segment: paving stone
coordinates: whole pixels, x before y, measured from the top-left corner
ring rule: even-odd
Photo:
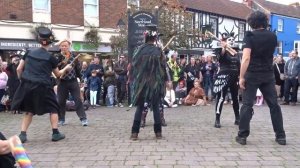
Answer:
[[[237,134],[238,127],[233,125],[234,115],[232,112],[232,106],[225,105],[223,109],[221,120],[222,128],[218,129],[213,127],[214,119],[214,106],[194,107],[190,107],[182,106],[177,108],[165,110],[165,116],[168,126],[162,129],[164,140],[156,140],[153,131],[153,116],[151,111],[147,117],[147,123],[146,127],[140,130],[138,141],[131,141],[129,137],[131,133],[131,126],[134,113],[133,109],[128,111],[124,108],[109,108],[101,107],[87,111],[87,115],[90,122],[89,127],[82,127],[75,112],[67,112],[67,125],[58,128],[66,135],[66,139],[56,142],[51,142],[51,131],[49,120],[49,115],[35,116],[28,131],[28,142],[24,144],[30,158],[35,168],[155,168],[212,168],[255,167],[266,168],[270,167],[275,168],[279,167],[294,168],[300,167],[300,127],[299,123],[300,113],[297,113],[299,107],[286,106],[282,107],[284,123],[287,137],[287,146],[278,145],[274,140],[275,136],[270,118],[269,109],[264,105],[260,107],[254,107],[255,113],[251,122],[251,133],[247,140],[247,145],[243,146],[236,143],[234,139]],[[8,137],[19,133],[22,117],[24,115],[14,115],[7,113],[0,113],[0,130]]]

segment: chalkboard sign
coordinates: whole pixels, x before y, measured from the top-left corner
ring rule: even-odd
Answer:
[[[144,36],[143,34],[145,30],[145,25],[152,24],[157,24],[157,21],[155,17],[152,13],[141,11],[138,12],[133,14],[133,15],[129,17],[128,34],[128,53],[129,57],[132,57],[133,52],[138,46],[143,44],[144,42]]]

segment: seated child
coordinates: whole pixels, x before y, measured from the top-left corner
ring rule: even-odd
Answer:
[[[163,102],[164,107],[169,107],[169,108],[173,107],[177,107],[178,105],[176,103],[175,92],[173,88],[172,82],[170,81],[171,82],[167,82],[166,88],[166,92]]]

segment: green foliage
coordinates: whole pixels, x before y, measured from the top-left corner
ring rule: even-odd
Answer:
[[[97,49],[101,42],[101,38],[99,34],[99,30],[97,28],[93,27],[91,27],[89,31],[85,33],[85,41],[88,45],[89,44],[90,47],[97,50]]]
[[[50,29],[51,31],[52,29],[50,25],[51,24],[44,23],[40,22],[42,23],[35,23],[30,30],[30,31],[34,37],[36,41],[37,39],[38,41],[38,33],[37,29],[41,27],[45,27]],[[52,32],[53,38],[54,38],[53,41],[57,41],[55,40],[56,38],[54,32]]]
[[[158,12],[159,20],[158,26],[159,32],[164,35],[160,38],[165,45],[174,35],[176,37],[173,41],[167,48],[174,49],[182,48],[185,49],[189,49],[195,47],[201,43],[204,43],[205,38],[200,29],[195,29],[193,25],[199,23],[193,23],[193,13],[189,12],[176,0],[141,0],[141,5],[138,9],[135,5],[131,5],[130,13],[132,14],[140,10],[153,13],[155,16],[155,12]],[[120,34],[124,34],[119,36],[114,36],[111,38],[112,46],[115,51],[120,51],[127,47],[127,36],[128,32],[127,30],[127,26],[123,29],[125,30],[120,29]],[[124,13],[121,18],[125,23],[127,25],[128,13]]]
[[[123,54],[127,47],[127,44],[128,32],[126,27],[123,27],[119,29],[119,35],[115,36],[111,36],[110,40],[111,42],[111,46],[113,51],[115,55]]]

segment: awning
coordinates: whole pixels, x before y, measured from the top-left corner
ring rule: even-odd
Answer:
[[[29,40],[31,39],[1,39],[0,37],[0,50],[21,50],[25,48],[32,49],[36,48],[41,47],[41,45],[33,39]],[[74,41],[72,42],[71,51],[80,52],[84,52],[103,53],[108,53],[112,52],[112,48],[111,48],[110,44],[101,44],[96,48],[84,42],[76,41]],[[51,49],[50,47],[49,51],[59,51],[59,47],[53,43]]]

